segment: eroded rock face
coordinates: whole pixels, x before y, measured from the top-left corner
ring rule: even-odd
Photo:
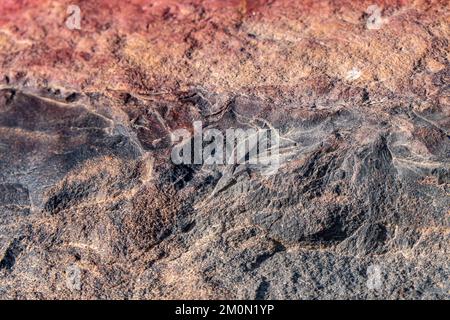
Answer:
[[[36,0],[25,3],[7,2],[0,4],[0,52],[3,81],[0,93],[0,298],[112,298],[116,299],[209,298],[288,299],[363,298],[449,299],[449,185],[450,181],[448,8],[446,2],[377,2],[378,12],[370,2],[322,1],[154,1],[106,1],[80,2],[81,30],[69,30],[64,24],[68,3]],[[280,132],[280,168],[274,175],[265,175],[251,166],[176,165],[171,161],[172,133],[178,129],[193,130],[193,121],[218,130],[271,126]],[[382,21],[372,15],[380,12]]]

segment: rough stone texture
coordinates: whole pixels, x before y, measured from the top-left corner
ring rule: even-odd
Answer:
[[[106,1],[3,0],[0,4],[0,245],[0,298],[75,299],[83,298],[148,299],[184,298],[321,299],[331,298],[450,299],[449,195],[450,187],[449,12],[448,1],[325,1],[321,0],[235,1]],[[250,167],[240,171],[236,167],[176,166],[169,161],[172,144],[169,133],[178,128],[191,128],[194,120],[222,129],[267,123],[280,130],[282,138],[282,166],[276,175],[264,176]],[[81,30],[69,30],[64,24],[68,4],[78,4],[82,10]],[[367,29],[368,7],[374,3],[382,8],[383,25],[379,30]]]

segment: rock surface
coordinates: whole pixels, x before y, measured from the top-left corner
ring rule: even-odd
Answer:
[[[339,298],[450,299],[450,190],[449,9],[447,1],[326,1],[322,0],[174,1],[86,1],[6,0],[0,4],[0,242],[0,299],[41,299],[182,299],[335,299]],[[275,175],[265,176],[249,167],[240,171],[234,166],[176,165],[171,162],[171,132],[182,127],[191,130],[194,120],[215,128],[244,128],[264,121],[279,130],[281,137],[281,167]],[[71,3],[80,6],[81,29],[70,29],[65,24]]]

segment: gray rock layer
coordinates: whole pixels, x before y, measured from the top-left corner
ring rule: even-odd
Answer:
[[[44,88],[33,89],[18,86],[1,89],[0,107],[0,297],[4,299],[19,298],[63,298],[162,299],[167,298],[328,299],[344,298],[359,299],[446,299],[450,298],[449,231],[449,150],[448,119],[440,108],[423,110],[417,101],[401,95],[392,96],[386,103],[362,90],[345,103],[332,95],[316,97],[313,105],[285,102],[267,102],[256,97],[209,92],[199,88],[165,97],[146,99],[129,94],[114,97],[91,93],[63,93]],[[181,126],[190,127],[195,120],[201,120],[206,127],[219,129],[261,127],[268,123],[281,133],[281,167],[275,175],[266,176],[251,166],[174,165],[169,158],[172,147],[170,133]]]

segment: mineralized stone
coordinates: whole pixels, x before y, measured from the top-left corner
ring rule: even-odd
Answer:
[[[0,299],[446,299],[450,299],[450,91],[449,10],[448,1],[244,0],[170,0],[96,1],[9,0],[0,2]],[[171,158],[174,132],[182,128],[192,133],[194,121],[225,133],[226,129],[275,128],[279,133],[279,169],[269,176],[250,165],[174,164]]]

